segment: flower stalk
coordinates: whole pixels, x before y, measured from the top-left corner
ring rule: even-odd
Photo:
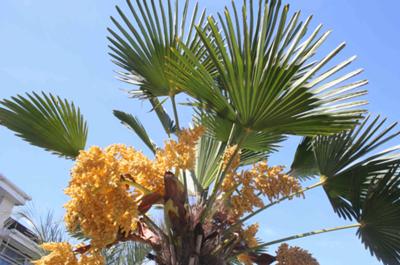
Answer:
[[[326,233],[343,230],[361,227],[361,224],[357,223],[355,224],[354,224],[325,229],[317,230],[312,231],[295,235],[287,237],[272,241],[262,244],[250,249],[250,250],[254,250],[265,247],[293,240],[307,237],[320,234]]]

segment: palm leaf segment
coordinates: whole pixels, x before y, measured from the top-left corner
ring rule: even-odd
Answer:
[[[314,156],[314,152],[312,142],[313,144],[313,137],[304,137],[299,145],[296,150],[292,165],[291,166],[291,170],[287,173],[290,175],[305,180],[313,178],[320,173],[319,172],[315,157]]]
[[[367,195],[366,201],[360,211],[359,220],[362,225],[359,229],[357,233],[367,249],[381,261],[386,265],[400,265],[400,176],[397,166],[382,176],[377,176],[371,183]],[[359,197],[364,197],[361,193]]]
[[[353,109],[365,103],[364,101],[348,101],[366,93],[355,89],[367,83],[367,81],[345,82],[358,74],[361,70],[350,72],[328,81],[327,80],[351,63],[355,56],[321,73],[319,72],[345,47],[344,43],[322,59],[314,62],[310,61],[317,50],[325,41],[330,32],[320,35],[321,26],[317,27],[309,36],[305,38],[311,18],[299,23],[299,11],[288,19],[288,5],[282,9],[280,1],[264,1],[260,0],[257,15],[252,1],[244,5],[240,16],[234,3],[232,12],[226,9],[224,15],[220,14],[218,22],[212,17],[208,18],[207,28],[197,27],[197,31],[215,67],[215,72],[210,73],[202,64],[200,59],[183,44],[179,45],[186,51],[183,55],[179,49],[174,53],[179,60],[171,61],[169,72],[176,85],[198,100],[201,106],[212,111],[217,115],[246,128],[258,131],[267,130],[290,134],[309,135],[335,133],[351,127],[360,116],[363,111]]]
[[[279,143],[287,139],[285,136],[273,132],[263,131],[251,131],[247,134],[246,138],[242,144],[242,148],[250,151],[257,152],[262,152],[266,155],[275,151],[279,148]],[[240,138],[241,134],[245,129],[236,124],[234,130],[232,131],[233,124],[231,121],[223,119],[221,117],[214,115],[210,115],[203,112],[200,123],[208,129],[208,133],[213,137],[225,143],[227,142],[232,132],[232,134],[233,142]]]
[[[156,153],[157,148],[153,141],[150,138],[150,137],[142,124],[138,118],[130,114],[120,111],[114,110],[113,112],[114,116],[120,120],[122,124],[126,126],[129,129],[136,133],[147,147],[154,153]]]
[[[122,80],[140,86],[140,90],[136,91],[132,91],[133,96],[143,98],[174,95],[180,91],[166,76],[165,72],[166,66],[169,60],[175,60],[174,56],[171,51],[171,48],[178,48],[178,44],[179,40],[185,41],[185,45],[194,51],[198,51],[200,42],[194,29],[194,23],[202,24],[205,19],[204,11],[198,20],[196,20],[199,12],[198,5],[195,5],[192,18],[187,26],[187,16],[189,8],[189,0],[186,0],[181,14],[179,8],[179,1],[176,1],[175,7],[172,7],[171,1],[167,0],[167,7],[160,0],[158,4],[156,0],[136,0],[136,5],[132,4],[133,1],[128,0],[127,3],[133,18],[133,24],[118,6],[116,8],[125,26],[121,25],[115,18],[111,17],[114,24],[116,26],[117,32],[112,29],[108,29],[111,35],[108,39],[111,43],[110,47],[112,56],[114,63],[121,67],[125,71],[119,73]]]
[[[88,131],[86,122],[81,114],[79,108],[74,107],[74,104],[53,95],[43,93],[40,95],[34,93],[28,94],[24,97],[19,95],[9,100],[0,101],[0,124],[15,132],[17,136],[22,138],[33,145],[43,148],[55,154],[69,158],[75,158],[85,147]]]
[[[400,177],[399,170],[400,160],[399,147],[390,148],[376,154],[370,155],[372,151],[380,147],[400,134],[394,131],[396,123],[384,128],[385,119],[367,117],[360,126],[349,131],[332,136],[320,136],[313,139],[306,139],[301,143],[297,152],[310,157],[301,159],[312,161],[311,157],[315,158],[315,163],[305,163],[302,167],[296,159],[292,165],[292,172],[314,172],[315,167],[323,177],[324,181],[323,186],[336,213],[343,218],[358,221],[361,225],[357,233],[367,248],[380,260],[385,264],[390,265],[400,264]]]

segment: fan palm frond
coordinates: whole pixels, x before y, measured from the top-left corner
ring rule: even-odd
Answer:
[[[185,41],[186,45],[194,51],[199,51],[199,43],[197,34],[195,34],[194,26],[196,23],[203,24],[205,20],[205,11],[199,16],[199,8],[197,4],[194,7],[192,17],[188,19],[189,5],[189,1],[185,0],[182,12],[180,12],[179,1],[176,1],[174,8],[170,0],[165,4],[160,1],[135,0],[136,5],[133,4],[131,0],[127,2],[132,18],[130,18],[117,6],[116,8],[123,25],[113,17],[111,18],[117,30],[107,29],[112,36],[108,37],[110,43],[111,55],[114,63],[122,68],[125,72],[120,73],[120,80],[136,85],[140,85],[140,89],[134,95],[140,98],[145,98],[163,96],[169,96],[179,93],[179,89],[166,77],[165,71],[166,65],[169,60],[174,60],[174,56],[170,48],[178,48],[178,44],[179,40]]]
[[[264,153],[266,154],[274,152],[279,148],[279,143],[287,139],[286,137],[278,133],[266,131],[252,131],[247,134],[245,140],[241,143],[242,148],[251,151],[259,153]],[[208,133],[213,137],[225,143],[226,143],[231,135],[231,131],[233,127],[234,123],[228,120],[225,120],[220,117],[216,115],[202,115],[201,124],[205,126],[208,130]],[[232,138],[232,144],[236,143],[240,137],[240,134],[246,129],[235,123],[235,126]]]
[[[357,233],[367,249],[381,261],[386,265],[400,265],[400,176],[397,165],[383,176],[378,176],[371,181],[368,191],[359,215],[361,225]],[[364,196],[360,194],[361,199]]]
[[[397,123],[385,127],[386,119],[382,119],[378,116],[371,120],[369,115],[360,125],[351,130],[347,131],[331,136],[319,136],[314,138],[311,142],[313,152],[306,152],[301,151],[307,158],[300,158],[304,160],[311,161],[314,156],[317,170],[324,180],[324,188],[335,211],[339,216],[349,220],[357,218],[357,207],[363,204],[371,181],[377,174],[383,174],[399,163],[400,161],[399,147],[390,148],[375,154],[371,154],[375,149],[379,148],[400,134],[400,132],[394,130]],[[299,171],[296,165],[300,165],[301,161],[294,160],[292,168],[292,171]],[[354,197],[358,198],[358,194],[362,194],[361,199],[353,200]],[[299,148],[304,150],[304,142]],[[304,141],[309,142],[310,138]],[[314,161],[309,163],[313,165]]]
[[[0,124],[15,132],[16,135],[33,145],[40,147],[57,155],[73,159],[79,154],[79,151],[85,148],[88,130],[86,122],[80,112],[79,108],[76,108],[74,104],[53,95],[42,93],[41,95],[34,93],[25,95],[25,97],[20,95],[0,101]]]
[[[224,14],[220,14],[217,19],[209,17],[206,29],[198,25],[197,31],[217,71],[211,74],[198,57],[181,43],[181,49],[173,51],[178,59],[169,65],[170,76],[180,88],[200,102],[199,106],[203,107],[224,119],[254,131],[273,131],[279,134],[310,135],[338,133],[345,129],[350,129],[365,112],[358,108],[367,102],[361,100],[352,101],[367,92],[356,89],[368,83],[364,81],[346,82],[362,71],[358,70],[335,77],[356,58],[354,56],[325,71],[320,71],[345,47],[345,43],[340,45],[325,57],[315,62],[311,61],[318,48],[324,43],[330,32],[319,34],[322,26],[318,26],[309,36],[305,37],[312,17],[303,23],[299,21],[300,13],[296,12],[289,18],[289,6],[281,7],[281,1],[260,1],[257,14],[253,14],[255,9],[252,1],[244,6],[240,17],[233,2],[233,13],[227,7]]]

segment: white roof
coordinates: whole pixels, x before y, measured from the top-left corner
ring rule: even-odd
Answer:
[[[28,195],[9,180],[3,176],[1,174],[0,177],[0,197],[5,196],[6,196],[12,200],[17,206],[22,205],[24,205],[26,202],[31,200],[31,197]]]

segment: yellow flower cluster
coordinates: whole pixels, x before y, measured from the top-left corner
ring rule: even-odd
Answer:
[[[244,230],[241,233],[241,238],[245,241],[247,246],[250,248],[256,247],[258,244],[256,237],[256,235],[259,229],[259,225],[260,224],[256,223],[249,226]]]
[[[97,251],[93,251],[86,255],[82,255],[79,260],[75,255],[70,244],[62,242],[63,243],[46,243],[42,245],[43,250],[51,252],[48,255],[44,256],[39,260],[33,262],[33,264],[38,265],[61,265],[59,264],[68,265],[104,265],[105,261],[104,257]]]
[[[184,129],[179,133],[178,137],[178,141],[172,140],[166,141],[165,145],[164,150],[158,150],[156,154],[156,163],[165,168],[165,170],[188,170],[194,168],[195,158],[195,147],[197,142],[204,132],[204,127],[199,126],[192,129]]]
[[[301,191],[301,185],[297,179],[283,173],[283,166],[269,167],[266,161],[255,164],[251,171],[251,175],[258,176],[254,179],[256,188],[259,191],[271,201],[271,202],[285,196]],[[299,197],[303,195],[300,193],[296,196]]]
[[[256,235],[259,229],[259,225],[260,224],[256,223],[254,224],[249,226],[245,229],[240,232],[240,237],[245,243],[248,248],[252,248],[257,246],[258,244],[256,237]],[[238,260],[245,265],[252,265],[253,263],[251,258],[248,253],[245,253],[238,255]]]
[[[269,167],[266,162],[260,162],[256,164],[249,170],[238,173],[230,172],[226,177],[222,186],[222,190],[226,193],[225,197],[232,207],[232,214],[234,218],[238,218],[242,216],[246,213],[252,212],[254,208],[260,208],[264,206],[261,194],[262,195],[268,198],[271,202],[285,196],[301,191],[301,185],[296,179],[283,173],[283,167],[279,166],[273,167]],[[301,196],[300,192],[297,196]]]
[[[312,255],[305,250],[298,247],[290,247],[286,244],[282,244],[279,248],[277,252],[277,265],[319,265],[318,261],[312,257]]]
[[[46,243],[42,245],[42,247],[45,251],[49,251],[51,253],[48,255],[43,257],[39,260],[32,262],[36,265],[57,265],[61,264],[70,265],[78,265],[78,262],[70,244],[68,243]]]
[[[125,153],[129,149],[122,145],[114,145],[103,150],[98,147],[92,147],[87,151],[82,151],[78,157],[75,165],[71,172],[72,178],[65,192],[72,199],[65,205],[66,211],[65,221],[69,230],[74,231],[81,229],[85,236],[91,238],[91,244],[96,248],[101,248],[115,241],[120,232],[128,232],[136,229],[138,213],[136,201],[129,192],[128,188],[121,181],[121,175],[124,173],[125,165],[119,163]]]
[[[236,152],[237,146],[238,145],[234,145],[227,148],[222,158],[223,168],[224,171],[226,167],[231,159],[232,159],[230,166],[227,171],[225,179],[222,185],[222,191],[226,192],[227,193],[232,193],[235,189],[237,185],[234,180],[236,173],[236,171],[240,164],[240,152]]]
[[[236,188],[239,193],[234,193],[230,196],[229,200],[232,205],[231,212],[236,220],[238,219],[246,213],[252,212],[254,208],[260,208],[264,206],[262,199],[258,194],[259,193],[256,188],[254,184],[254,179],[258,176],[255,176],[246,171],[240,174],[236,174],[233,179],[235,184],[241,186]]]
[[[162,194],[164,193],[164,181],[163,176],[167,170],[163,164],[157,161],[150,160],[149,158],[145,156],[142,152],[138,151],[131,147],[126,147],[123,145],[112,145],[105,150],[114,155],[118,161],[119,166],[118,170],[119,170],[118,174],[121,175],[127,174],[131,175],[136,183],[148,190]]]
[[[64,219],[70,231],[75,231],[79,229],[92,240],[91,244],[97,248],[104,247],[115,241],[120,233],[127,233],[136,229],[138,213],[136,200],[123,180],[122,176],[129,174],[135,183],[136,187],[141,187],[152,192],[164,194],[164,175],[166,171],[173,169],[193,169],[195,159],[195,144],[204,132],[204,127],[197,127],[192,130],[186,129],[179,133],[178,141],[171,140],[166,143],[164,150],[158,150],[154,161],[149,159],[141,152],[137,151],[133,148],[118,144],[112,145],[104,149],[95,146],[86,151],[81,151],[71,172],[72,178],[65,193],[72,198],[65,206],[67,213]],[[136,189],[134,194],[141,193],[141,189]]]
[[[79,265],[103,265],[105,264],[105,260],[103,256],[98,252],[94,252],[87,255],[82,255],[80,261],[79,260]]]

